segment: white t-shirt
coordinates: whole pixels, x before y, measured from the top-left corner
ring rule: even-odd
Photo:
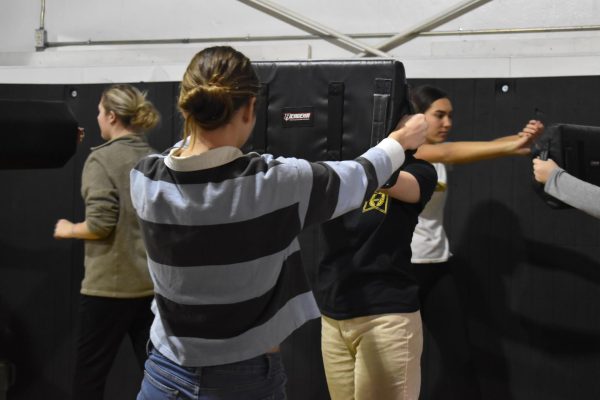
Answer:
[[[447,194],[447,173],[444,164],[440,163],[432,163],[438,175],[438,182],[431,198],[418,218],[418,222],[415,228],[411,244],[412,252],[412,257],[411,262],[416,264],[431,263],[438,263],[447,261],[451,255],[448,240],[443,225],[444,210]]]

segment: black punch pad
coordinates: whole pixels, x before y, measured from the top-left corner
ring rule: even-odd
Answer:
[[[538,142],[534,156],[539,156],[542,160],[552,159],[568,173],[580,179],[595,185],[600,185],[600,127],[560,123],[550,125]],[[536,191],[551,208],[563,209],[571,207],[544,192],[543,185],[536,183]]]
[[[0,100],[0,169],[60,168],[72,157],[76,150],[78,137],[78,124],[69,108],[64,102],[54,101],[17,100]]]

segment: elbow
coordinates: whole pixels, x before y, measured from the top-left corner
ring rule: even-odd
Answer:
[[[101,225],[88,222],[87,225],[90,238],[97,240],[104,239],[108,237],[114,230],[114,225]]]

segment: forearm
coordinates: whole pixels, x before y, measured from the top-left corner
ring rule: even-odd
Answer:
[[[595,217],[600,219],[600,203],[598,200],[600,197],[600,187],[591,184],[576,178],[569,174],[560,168],[556,168],[551,174],[544,188],[547,193],[566,203]]]
[[[55,227],[54,237],[57,239],[74,239],[95,240],[102,239],[102,237],[92,232],[89,228],[86,221],[78,223],[73,223],[70,221],[64,219],[60,219],[57,223]]]
[[[504,141],[511,141],[518,140],[521,136],[517,134],[513,135],[511,135],[500,137],[496,139],[492,140],[495,141],[501,142]]]
[[[80,239],[91,240],[95,240],[102,239],[102,237],[90,231],[86,220],[82,222],[73,224],[72,232],[73,238]]]
[[[438,162],[450,164],[455,164],[466,163],[506,156],[511,154],[511,148],[507,139],[486,142],[478,141],[468,142],[470,141],[443,143],[431,145],[424,145],[420,147],[415,156],[430,162]]]

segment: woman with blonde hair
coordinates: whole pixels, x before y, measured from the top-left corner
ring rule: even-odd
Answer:
[[[149,258],[149,269],[155,283],[154,321],[151,331],[151,349],[138,399],[192,398],[197,399],[285,399],[285,376],[278,345],[290,334],[309,320],[320,316],[302,267],[297,236],[304,227],[330,219],[362,205],[363,200],[386,181],[404,162],[404,149],[413,149],[423,142],[425,127],[423,115],[413,117],[379,144],[353,161],[311,163],[305,160],[252,153],[244,154],[240,149],[249,137],[256,121],[256,97],[259,87],[258,78],[247,57],[228,46],[206,48],[193,57],[183,77],[178,105],[185,120],[184,142],[164,154],[144,158],[131,173],[133,203],[140,219]]]
[[[131,201],[129,173],[133,166],[143,157],[154,152],[141,134],[156,126],[160,118],[159,113],[143,93],[129,84],[112,85],[104,91],[99,102],[97,119],[101,136],[107,142],[94,148],[84,164],[81,193],[85,202],[85,220],[76,224],[63,218],[57,222],[53,236],[58,239],[85,239],[85,271],[81,289],[79,312],[79,327],[73,387],[73,399],[103,400],[105,381],[124,336],[129,335],[137,358],[142,370],[146,355],[145,346],[148,339],[152,315],[150,308],[153,292],[153,285],[148,272],[146,255],[139,227]]]

